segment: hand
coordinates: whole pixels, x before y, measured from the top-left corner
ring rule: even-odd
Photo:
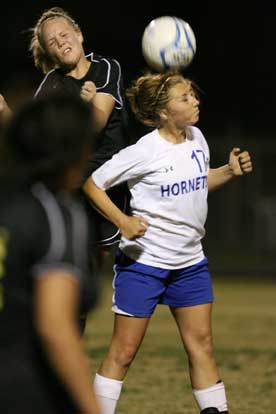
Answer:
[[[240,176],[252,172],[253,168],[251,159],[250,154],[246,151],[241,152],[240,148],[233,148],[231,152],[230,151],[229,162],[229,167],[231,172],[233,176]]]
[[[96,94],[96,88],[95,84],[91,81],[85,81],[81,88],[80,95],[83,100],[87,102],[92,102],[92,101]]]
[[[130,240],[133,240],[144,235],[148,227],[148,221],[144,218],[140,216],[125,216],[125,218],[123,222],[120,227],[121,234],[125,237]]]

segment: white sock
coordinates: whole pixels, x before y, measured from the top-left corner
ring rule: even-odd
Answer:
[[[94,388],[97,399],[102,409],[102,414],[115,414],[115,411],[118,400],[119,399],[123,383],[123,381],[119,381],[114,379],[112,379],[96,374],[94,382]]]
[[[204,410],[205,408],[212,407],[217,408],[219,412],[223,411],[227,411],[227,402],[224,384],[223,382],[220,382],[208,388],[197,390],[193,390],[193,393],[196,400],[200,409],[200,410]]]

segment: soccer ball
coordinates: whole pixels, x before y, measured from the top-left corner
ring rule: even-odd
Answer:
[[[153,69],[160,72],[170,69],[181,69],[187,67],[193,59],[196,51],[196,41],[194,33],[190,25],[185,21],[179,18],[171,16],[161,16],[151,21],[146,27],[143,33],[142,40],[142,53],[148,65]]]

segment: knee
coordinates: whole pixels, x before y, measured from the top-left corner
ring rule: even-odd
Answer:
[[[213,340],[211,332],[208,330],[203,329],[199,329],[194,332],[191,332],[187,335],[185,343],[188,354],[191,357],[201,357],[199,356],[212,357],[213,355]]]
[[[135,344],[131,343],[125,343],[123,344],[116,344],[118,345],[112,347],[109,351],[109,356],[114,362],[118,366],[126,368],[130,366],[136,354],[137,350],[137,348]]]

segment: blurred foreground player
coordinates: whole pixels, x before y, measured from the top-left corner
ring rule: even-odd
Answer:
[[[91,384],[91,374],[81,341],[79,318],[81,312],[87,312],[95,305],[97,297],[97,284],[88,262],[88,232],[86,216],[74,193],[80,182],[90,149],[93,134],[90,108],[81,98],[53,96],[28,103],[12,117],[1,140],[0,213],[0,411],[11,414],[101,414]]]

